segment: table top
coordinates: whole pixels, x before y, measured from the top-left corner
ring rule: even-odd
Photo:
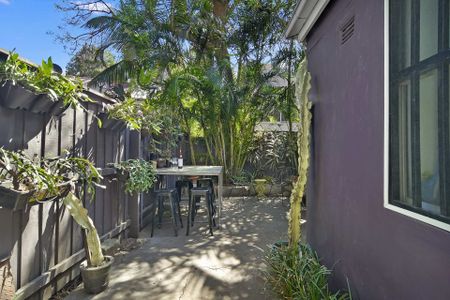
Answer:
[[[223,171],[223,166],[185,166],[180,169],[176,166],[174,167],[164,168],[160,168],[156,169],[156,174],[158,175],[193,176],[217,176],[222,175]]]

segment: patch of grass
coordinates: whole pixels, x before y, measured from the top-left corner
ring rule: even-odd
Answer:
[[[283,246],[271,249],[266,253],[265,258],[267,269],[265,273],[265,277],[267,282],[275,293],[282,299],[320,300],[344,300],[351,299],[351,294],[343,292],[332,293],[329,289],[327,281],[331,271],[321,264],[317,255],[308,245],[302,245],[299,247],[293,247]]]

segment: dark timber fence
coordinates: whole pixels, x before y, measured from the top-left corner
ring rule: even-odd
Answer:
[[[14,212],[9,209],[0,208],[0,263],[8,261],[16,290],[27,299],[47,299],[79,274],[78,264],[84,258],[83,243],[80,227],[73,221],[68,212],[60,201],[33,206],[25,211]],[[113,130],[98,128],[96,120],[91,117],[102,109],[102,102],[108,101],[92,92],[90,96],[99,103],[86,105],[92,114],[70,108],[60,117],[55,119],[45,115],[35,114],[25,111],[7,109],[0,106],[0,146],[13,150],[24,150],[30,157],[52,157],[63,154],[66,150],[73,155],[84,157],[94,162],[97,167],[102,168],[108,163],[130,158],[130,133],[125,127]],[[82,199],[96,225],[99,235],[104,239],[126,234],[126,230],[130,224],[128,199],[121,182],[104,180],[107,189],[97,189],[94,200],[85,192]],[[84,187],[79,187],[79,192]]]

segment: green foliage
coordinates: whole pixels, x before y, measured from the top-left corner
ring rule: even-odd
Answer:
[[[7,58],[6,62],[0,62],[0,81],[7,80],[12,80],[13,84],[17,84],[17,82],[21,82],[30,76],[30,66],[26,63],[20,59],[18,53],[11,52]]]
[[[135,192],[148,192],[153,186],[154,182],[156,182],[156,171],[151,163],[141,159],[129,159],[113,165],[121,173],[127,176],[125,187],[126,191],[131,194]]]
[[[131,98],[128,98],[123,101],[113,105],[106,106],[110,118],[121,120],[126,123],[128,127],[134,130],[139,130],[151,135],[152,137],[147,145],[149,151],[163,158],[170,158],[176,149],[178,140],[181,133],[177,115],[171,112],[171,108],[163,105],[155,105],[149,100],[137,101]]]
[[[266,280],[269,284],[274,292],[282,299],[317,300],[344,300],[351,299],[351,295],[343,292],[331,293],[327,282],[328,278],[331,273],[325,266],[321,265],[317,255],[308,245],[300,245],[300,247],[292,247],[282,246],[278,248],[270,249],[265,256],[265,260],[267,267],[265,275]]]
[[[109,117],[114,119],[121,120],[126,123],[129,128],[135,130],[141,130],[151,134],[154,133],[159,133],[161,129],[161,123],[158,119],[158,115],[155,108],[147,101],[137,101],[131,98],[128,98],[123,101],[113,105],[107,105],[106,107]]]
[[[71,192],[62,200],[64,204],[75,221],[85,230],[86,238],[86,255],[89,268],[90,267],[97,267],[103,264],[105,259],[103,255],[99,236],[92,220],[89,216],[87,210],[83,206],[82,201]]]
[[[114,64],[115,63],[115,59],[113,55],[110,51],[101,51],[96,47],[92,45],[85,44],[70,60],[66,67],[66,74],[69,75],[83,77],[87,77],[92,78],[97,75],[106,68]]]
[[[67,1],[57,6],[70,15],[69,24],[83,26],[86,32],[77,36],[65,35],[65,40],[76,45],[82,41],[99,42],[99,49],[113,48],[123,54],[122,60],[106,69],[95,78],[93,82],[119,83],[130,82],[152,93],[152,100],[169,108],[179,116],[180,126],[188,135],[191,149],[191,160],[195,165],[196,157],[191,138],[201,133],[205,140],[210,163],[224,166],[227,177],[241,173],[254,142],[253,134],[255,125],[266,118],[275,105],[278,109],[287,105],[286,114],[290,120],[295,114],[291,111],[293,101],[292,86],[289,82],[287,87],[274,85],[280,78],[290,82],[291,68],[301,58],[301,49],[284,40],[283,33],[295,4],[294,0],[284,1],[208,1],[200,0],[178,1],[142,1],[126,0],[118,2],[114,10],[101,13],[80,13],[80,9],[87,1],[72,2]]]
[[[5,183],[10,182],[15,190],[21,191],[44,190],[52,194],[58,191],[58,184],[62,182],[62,177],[58,174],[54,174],[53,172],[49,172],[36,161],[32,160],[22,152],[16,152],[7,150],[3,148],[0,148],[0,182]]]
[[[102,187],[98,183],[103,179],[98,171],[90,161],[83,158],[75,157],[32,160],[22,152],[16,152],[0,148],[0,184],[7,186],[11,182],[14,189],[20,191],[34,191],[29,203],[37,202],[41,202],[49,199],[53,200],[62,197],[64,205],[68,208],[69,212],[77,223],[86,231],[86,245],[88,265],[93,267],[100,266],[104,261],[99,237],[94,225],[81,201],[74,193],[74,187],[76,182],[86,184],[87,190],[91,194],[95,193],[95,186]]]
[[[294,185],[290,199],[289,222],[288,234],[289,236],[289,245],[296,245],[299,243],[301,235],[301,204],[305,191],[308,174],[310,155],[310,132],[312,115],[311,110],[312,104],[309,99],[308,96],[310,88],[310,82],[311,76],[307,69],[307,58],[305,57],[301,63],[297,72],[296,81],[296,96],[300,119],[297,144],[298,146],[298,178]]]
[[[250,153],[249,157],[249,161],[259,177],[264,172],[269,171],[279,182],[283,182],[291,175],[297,174],[297,146],[293,138],[296,134],[293,132],[260,132],[255,134],[255,144]]]
[[[231,182],[235,185],[239,185],[237,186],[243,185],[247,185],[253,183],[255,178],[255,174],[243,170],[238,174],[231,176]]]
[[[87,192],[92,195],[96,194],[95,193],[95,188],[98,187],[103,189],[106,187],[99,184],[103,178],[100,173],[98,169],[93,165],[93,163],[86,159],[81,157],[69,157],[65,158],[63,157],[61,158],[56,158],[44,160],[42,163],[47,166],[47,168],[51,173],[58,174],[63,177],[67,177],[69,176],[76,177],[77,181],[81,182],[86,184]]]
[[[71,80],[64,76],[53,71],[53,63],[50,57],[47,61],[43,60],[41,65],[36,67],[29,65],[20,59],[18,53],[10,53],[6,61],[4,62],[0,62],[0,82],[3,81],[10,80],[15,84],[19,84],[30,89],[36,94],[43,93],[48,94],[53,101],[61,100],[65,106],[69,106],[86,110],[79,102],[92,102],[92,100],[83,93],[83,83],[79,80]]]
[[[14,189],[20,191],[33,191],[35,192],[31,201],[41,201],[49,196],[53,198],[60,196],[63,192],[68,190],[74,182],[86,183],[87,191],[92,194],[95,193],[95,186],[102,187],[98,184],[103,178],[91,162],[83,158],[73,157],[63,158],[65,157],[49,159],[44,158],[33,160],[22,152],[16,152],[0,148],[0,182],[4,184],[11,183]]]

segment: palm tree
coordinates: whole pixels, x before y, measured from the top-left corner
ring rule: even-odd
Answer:
[[[152,100],[171,107],[180,114],[185,132],[190,133],[193,122],[200,127],[207,146],[210,162],[224,165],[229,175],[240,173],[245,164],[253,142],[253,133],[255,125],[269,114],[276,102],[282,105],[292,104],[292,95],[286,92],[286,88],[274,88],[269,83],[273,76],[287,74],[287,64],[294,65],[300,57],[301,50],[283,41],[283,32],[295,1],[278,1],[178,0],[169,1],[153,0],[123,0],[115,6],[100,14],[81,14],[80,7],[84,7],[82,2],[67,2],[59,8],[72,13],[72,24],[81,25],[87,32],[83,35],[71,38],[66,35],[66,41],[76,42],[85,39],[98,43],[101,50],[112,48],[122,53],[122,59],[95,77],[93,82],[123,83],[128,80],[142,88],[159,86],[161,92]],[[268,72],[266,65],[272,65]]]

